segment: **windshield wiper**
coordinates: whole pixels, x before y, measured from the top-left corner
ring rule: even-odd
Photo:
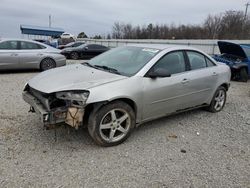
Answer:
[[[87,62],[81,64],[84,65],[97,69],[102,69],[113,73],[121,75],[121,74],[118,70],[107,66],[93,65]]]
[[[97,67],[93,65],[88,63],[89,62],[85,62],[81,64],[84,65],[94,68],[95,68]]]
[[[121,75],[121,74],[118,70],[107,66],[95,65],[93,66],[99,68],[100,68],[104,70],[106,70],[113,73]]]

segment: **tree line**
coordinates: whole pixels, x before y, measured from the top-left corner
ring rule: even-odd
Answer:
[[[112,32],[104,38],[111,39],[250,39],[250,18],[244,15],[243,11],[225,11],[227,12],[215,15],[208,15],[206,19],[201,24],[195,25],[180,25],[176,26],[175,24],[151,24],[141,26],[139,25],[135,26],[129,23],[114,22],[112,29]],[[100,36],[97,37],[100,38]]]

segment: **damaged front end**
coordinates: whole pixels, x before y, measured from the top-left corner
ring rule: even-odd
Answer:
[[[83,118],[85,110],[86,105],[86,101],[89,95],[89,91],[81,91],[77,90],[73,91],[66,91],[54,93],[49,94],[41,92],[33,88],[28,85],[26,85],[23,92],[23,98],[31,107],[30,111],[39,114],[41,120],[45,127],[49,129],[54,127],[59,124],[65,123],[77,129],[82,125]]]

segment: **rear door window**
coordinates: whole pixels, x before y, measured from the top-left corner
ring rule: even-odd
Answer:
[[[41,49],[46,48],[41,45],[35,43],[23,41],[20,42],[21,50],[32,50]]]
[[[191,51],[187,51],[187,55],[189,60],[191,70],[201,69],[207,67],[207,65],[206,60],[204,55],[199,53],[200,52]]]
[[[216,65],[208,58],[206,58],[207,67],[211,67]]]

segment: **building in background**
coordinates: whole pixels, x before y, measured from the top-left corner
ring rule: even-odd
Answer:
[[[48,44],[53,46],[56,47],[58,46],[58,40],[57,40],[64,32],[64,30],[60,28],[49,27],[45,27],[26,25],[20,25],[21,34],[23,35],[23,38],[25,38],[25,36],[29,39],[31,39]]]

